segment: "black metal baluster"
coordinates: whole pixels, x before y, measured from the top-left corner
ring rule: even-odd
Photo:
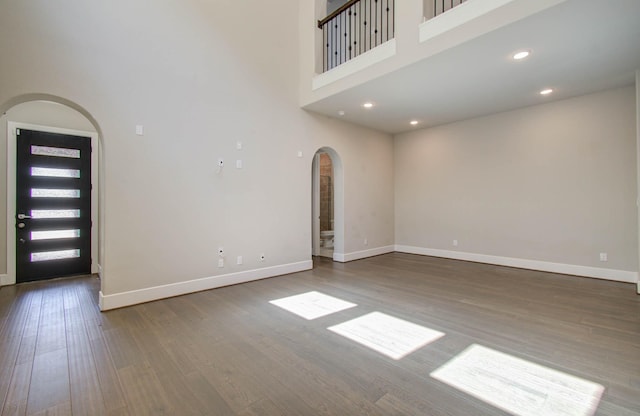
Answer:
[[[358,45],[357,46],[357,53],[359,56],[362,52],[362,18],[363,14],[362,9],[362,2],[359,2],[357,6],[358,9],[357,14],[357,29],[358,33],[357,38]]]
[[[395,36],[395,0],[391,0],[392,5],[391,6],[391,24],[392,26],[391,35],[393,39]]]
[[[344,14],[344,37],[344,51],[345,61],[349,60],[350,59],[348,55],[348,22],[349,24],[348,19],[349,19],[347,11],[345,11]]]
[[[388,39],[388,0],[387,1],[387,7],[384,6],[384,0],[381,0],[381,37],[383,42],[386,42]]]
[[[387,42],[390,38],[389,35],[391,12],[390,4],[390,0],[387,0],[387,3],[385,11],[386,11],[387,26],[386,29],[386,38]]]
[[[350,23],[350,14],[349,10],[345,10],[345,60],[348,60],[347,61],[351,59],[350,52],[350,30],[351,32]]]
[[[380,35],[380,43],[383,43],[383,1],[385,0],[377,0],[380,6],[379,23],[378,21],[377,29]]]
[[[380,14],[378,14],[379,10],[379,4],[383,1],[381,0],[375,0],[375,8],[376,12],[375,21],[376,21],[375,28],[375,32],[374,30],[375,36],[376,46],[379,45],[378,38],[379,33],[381,36],[381,22],[380,24],[381,18],[381,8],[380,10]],[[380,36],[380,40],[381,42],[381,38]]]
[[[359,55],[358,54],[358,43],[359,27],[358,23],[359,15],[357,7],[358,7],[355,3],[353,6],[353,22],[354,26],[352,46],[353,46],[353,53],[354,57]]]
[[[369,5],[369,20],[368,18],[369,25],[367,29],[368,29],[369,41],[369,48],[365,49],[368,50],[372,49],[373,45],[372,40],[372,33],[371,24],[373,13],[371,0],[368,1]]]
[[[347,12],[347,17],[349,20],[349,24],[348,22],[349,28],[349,36],[345,35],[346,44],[349,51],[349,58],[347,59],[351,60],[352,56],[351,55],[351,8],[350,6]]]
[[[338,40],[337,42],[338,34],[338,18],[337,16],[333,18],[333,37],[332,41],[333,45],[333,54],[332,52],[333,60],[333,65],[331,65],[331,68],[335,68],[338,64]]]
[[[378,9],[377,4],[378,6],[378,0],[374,0],[374,23],[375,21],[374,28],[374,41],[376,47],[378,44]]]
[[[328,46],[327,37],[326,24],[322,26],[323,36],[323,44],[324,48],[323,59],[323,71],[324,73],[327,69],[327,65],[326,61],[327,61]]]
[[[340,58],[340,64],[344,63],[345,62],[345,58],[344,53],[345,53],[343,44],[344,42],[344,35],[343,37],[345,21],[344,16],[345,18],[344,13],[340,13],[340,39],[339,37],[340,44],[339,48],[340,48],[339,54]]]

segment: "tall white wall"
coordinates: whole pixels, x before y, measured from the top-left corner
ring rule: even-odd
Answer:
[[[0,24],[0,105],[24,94],[36,92],[55,95],[81,105],[96,119],[102,133],[105,200],[103,206],[105,235],[102,292],[107,296],[165,285],[178,285],[196,279],[299,263],[311,259],[311,168],[313,153],[322,146],[334,147],[343,161],[345,180],[345,253],[362,249],[361,235],[367,234],[369,247],[393,245],[393,170],[393,145],[389,136],[309,114],[298,108],[298,3],[284,0],[159,2],[150,0],[107,2],[29,0],[3,3]],[[218,246],[225,247],[226,267],[218,268]],[[225,159],[225,167],[217,174],[217,158]],[[135,125],[144,125],[144,136],[135,135]],[[242,170],[234,167],[238,159],[244,160]],[[240,254],[244,259],[242,266],[234,263]],[[258,260],[261,253],[267,255],[264,263]],[[235,149],[238,141],[242,142],[242,150]]]
[[[638,272],[638,237],[636,151],[636,121],[635,88],[628,87],[451,124],[401,135],[395,138],[395,212],[396,244],[426,251],[475,254],[631,272]],[[600,262],[600,252],[608,253],[608,262]]]

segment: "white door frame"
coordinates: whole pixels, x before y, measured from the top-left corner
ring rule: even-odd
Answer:
[[[84,137],[90,137],[92,149],[91,162],[91,180],[92,184],[91,199],[91,219],[92,223],[91,232],[91,273],[98,273],[98,194],[98,171],[99,151],[98,132],[93,132],[76,130],[8,121],[7,126],[7,217],[7,275],[0,285],[10,285],[16,283],[16,235],[15,226],[16,204],[16,172],[17,142],[16,129],[22,129]]]
[[[317,152],[314,156],[312,164],[312,256],[320,256],[320,180],[320,153]]]

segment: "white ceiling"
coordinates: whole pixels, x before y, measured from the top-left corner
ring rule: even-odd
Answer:
[[[610,88],[633,84],[636,70],[640,68],[640,0],[569,0],[561,4],[472,40],[419,62],[311,104],[306,109],[385,132],[395,134],[418,128],[423,128],[580,95]],[[531,49],[533,54],[519,63],[510,59],[510,53],[520,49]],[[553,88],[555,93],[545,97],[538,94],[545,87]],[[362,109],[362,103],[369,100],[376,103],[372,110]],[[409,120],[419,120],[419,126],[409,126]],[[345,116],[338,116],[338,111],[345,111]]]

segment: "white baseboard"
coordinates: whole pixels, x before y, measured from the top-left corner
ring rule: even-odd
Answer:
[[[0,274],[0,286],[5,286],[10,285],[15,283],[16,282],[11,282],[10,283],[8,274]]]
[[[334,253],[333,260],[339,262],[347,262],[380,255],[390,253],[395,251],[395,246],[391,245],[390,246],[386,246],[374,248],[366,250],[348,253]]]
[[[264,268],[198,279],[182,282],[108,295],[104,295],[100,290],[99,297],[99,302],[100,310],[104,311],[152,301],[220,287],[243,283],[266,278],[313,269],[313,264],[311,260]]]
[[[395,251],[404,253],[424,255],[491,264],[519,268],[564,274],[609,280],[630,283],[638,283],[638,272],[565,264],[533,260],[496,256],[472,253],[399,245],[395,245]]]

